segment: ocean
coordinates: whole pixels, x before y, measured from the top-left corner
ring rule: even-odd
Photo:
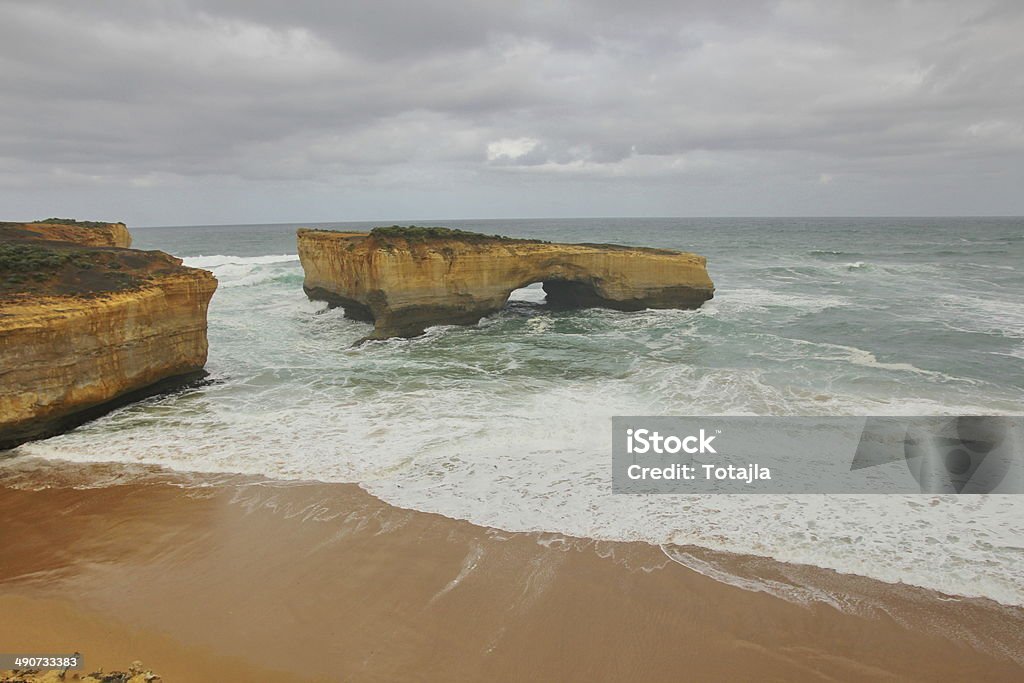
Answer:
[[[356,483],[388,503],[503,529],[660,544],[674,560],[685,545],[756,555],[1024,606],[1024,499],[1011,496],[629,496],[610,493],[610,418],[614,415],[863,415],[1022,414],[1024,408],[1024,218],[719,218],[431,221],[413,223],[567,242],[604,242],[684,249],[706,255],[717,295],[700,310],[627,313],[605,310],[549,311],[538,284],[516,291],[507,307],[474,327],[433,327],[423,338],[354,344],[370,327],[305,298],[294,236],[296,227],[368,228],[393,222],[133,228],[135,248],[164,250],[215,273],[220,283],[209,314],[209,383],[128,406],[61,436],[21,446],[16,455],[80,462],[149,463],[187,472],[255,474],[275,479]]]

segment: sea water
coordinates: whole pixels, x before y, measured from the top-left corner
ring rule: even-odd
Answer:
[[[513,531],[541,531],[608,540],[635,540],[755,554],[1014,604],[1024,604],[1024,498],[1010,496],[630,496],[610,493],[612,415],[852,415],[1019,414],[1024,410],[1024,218],[876,219],[634,219],[414,221],[482,232],[569,242],[605,242],[691,250],[707,256],[716,297],[697,311],[548,311],[539,284],[516,291],[506,308],[473,327],[438,327],[419,338],[352,345],[370,329],[304,297],[293,224],[133,229],[136,248],[165,250],[215,274],[220,282],[209,313],[210,383],[131,405],[64,435],[20,447],[15,454],[76,461],[153,463],[184,471],[250,473],[279,479],[354,482],[389,503]],[[367,229],[379,223],[336,223],[324,227]]]

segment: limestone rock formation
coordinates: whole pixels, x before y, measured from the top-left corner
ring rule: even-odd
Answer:
[[[46,220],[26,223],[18,223],[6,222],[0,223],[0,239],[36,239],[73,242],[85,246],[110,246],[127,248],[131,246],[132,238],[124,223],[110,223],[51,218]]]
[[[207,358],[206,313],[217,283],[211,272],[182,266],[182,261],[163,252],[89,246],[63,241],[10,239],[10,233],[0,232],[0,449],[59,433],[131,399],[200,377]],[[66,236],[59,225],[55,230]]]
[[[309,297],[344,307],[346,316],[375,323],[372,338],[410,337],[422,334],[426,327],[442,324],[476,324],[482,317],[501,309],[514,289],[542,281],[549,305],[568,308],[604,307],[633,312],[647,308],[696,308],[713,296],[714,286],[706,271],[706,259],[698,255],[671,250],[591,244],[559,244],[480,235],[440,228],[395,228],[378,228],[370,233],[350,233],[319,230],[298,230],[298,251],[305,274],[304,288]]]

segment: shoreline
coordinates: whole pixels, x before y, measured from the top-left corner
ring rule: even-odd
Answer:
[[[1024,609],[804,566],[685,547],[597,541],[552,534],[503,532],[434,514],[394,508],[351,484],[285,483],[238,476],[183,475],[145,466],[51,464],[38,470],[27,466],[0,468],[0,514],[5,521],[6,550],[0,565],[0,640],[8,650],[80,650],[89,670],[140,660],[167,680],[372,680],[583,679],[880,680],[1019,680],[1024,673]]]

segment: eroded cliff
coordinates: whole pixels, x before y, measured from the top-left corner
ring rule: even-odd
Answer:
[[[0,450],[26,441],[56,434],[136,397],[191,380],[200,375],[207,359],[206,310],[218,283],[210,272],[182,266],[182,261],[163,252],[89,246],[63,241],[9,239],[0,241]]]
[[[309,296],[345,308],[346,316],[375,323],[372,338],[419,336],[429,326],[441,324],[474,324],[486,315],[501,309],[514,289],[542,281],[549,305],[560,307],[606,307],[630,312],[647,308],[696,308],[713,296],[714,286],[708,275],[705,257],[678,251],[613,245],[559,244],[479,235],[446,229],[377,228],[370,233],[350,233],[316,230],[298,230],[298,251],[305,274],[304,288]]]
[[[9,222],[0,223],[0,239],[35,239],[72,242],[84,246],[107,246],[127,248],[131,246],[132,240],[130,233],[124,223],[112,223],[51,218],[45,220],[25,223]]]

